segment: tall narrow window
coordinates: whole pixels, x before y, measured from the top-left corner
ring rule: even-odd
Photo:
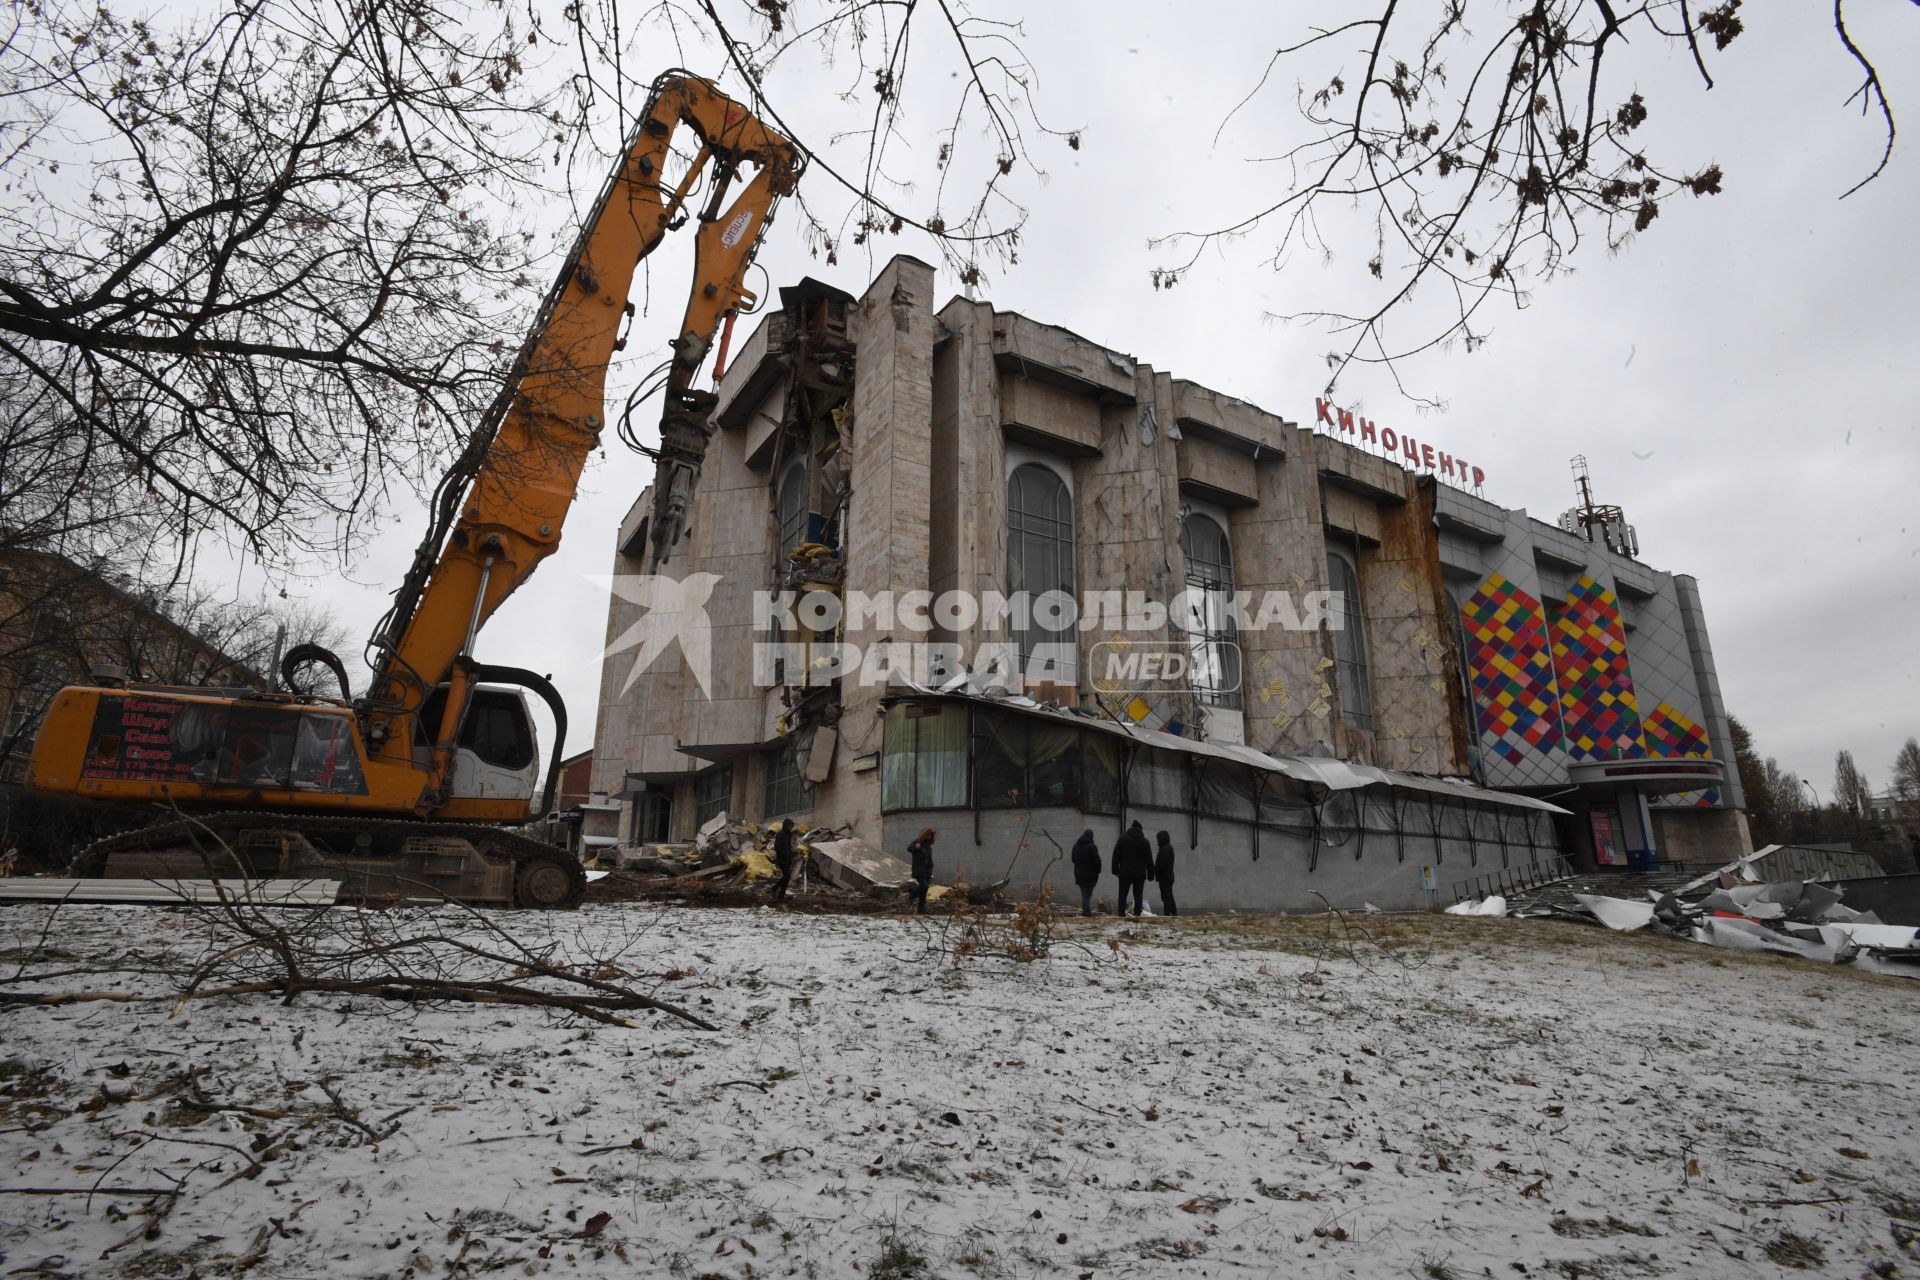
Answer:
[[[780,576],[784,571],[787,558],[804,537],[807,523],[807,470],[805,459],[792,460],[781,477],[776,497],[777,537],[775,576]]]
[[[1031,463],[1016,467],[1008,479],[1008,571],[1010,592],[1016,600],[1025,592],[1029,624],[1021,627],[1017,609],[1013,637],[1023,674],[1070,683],[1077,681],[1077,624],[1073,610],[1048,607],[1063,598],[1070,603],[1074,592],[1074,524],[1072,500],[1065,483],[1048,467]]]
[[[698,777],[695,786],[695,828],[703,826],[716,816],[728,810],[732,797],[733,770],[731,765],[725,765]]]
[[[1328,554],[1330,587],[1337,597],[1336,615],[1343,624],[1332,633],[1343,719],[1349,727],[1371,730],[1374,724],[1369,668],[1359,576],[1355,564],[1344,551],[1330,548]]]
[[[1182,546],[1186,564],[1187,608],[1180,624],[1187,633],[1192,687],[1199,701],[1226,708],[1240,707],[1240,660],[1236,628],[1229,609],[1234,590],[1231,548],[1226,532],[1217,521],[1203,514],[1189,514],[1183,522]]]

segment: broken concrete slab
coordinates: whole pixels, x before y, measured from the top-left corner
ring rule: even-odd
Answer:
[[[822,864],[827,875],[837,884],[847,889],[900,888],[911,881],[910,867],[905,863],[857,836],[844,839],[813,842],[810,846],[814,858]]]

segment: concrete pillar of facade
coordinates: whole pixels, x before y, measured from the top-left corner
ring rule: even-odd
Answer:
[[[902,255],[890,261],[852,310],[848,329],[855,346],[849,505],[845,525],[845,590],[876,594],[929,590],[931,580],[934,347],[936,324],[932,309],[935,273],[930,265]],[[881,687],[866,687],[856,669],[842,676],[842,710],[831,785],[821,793],[831,797],[832,812],[816,810],[815,821],[843,821],[856,813],[878,813],[881,770],[853,771],[853,757],[881,749]],[[846,640],[865,651],[880,641],[917,642],[930,637],[895,631],[883,621],[878,629],[847,630]]]
[[[1267,592],[1286,593],[1296,611],[1302,610],[1308,594],[1326,588],[1326,551],[1321,496],[1312,454],[1311,431],[1289,431],[1286,458],[1263,459],[1256,469],[1257,503],[1231,513],[1237,587],[1261,601]],[[1292,629],[1282,623],[1241,634],[1246,739],[1249,744],[1275,754],[1304,754],[1316,740],[1329,737],[1327,716],[1313,716],[1316,683],[1325,676],[1318,666],[1325,653],[1325,629]]]

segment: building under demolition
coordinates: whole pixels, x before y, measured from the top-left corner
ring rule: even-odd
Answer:
[[[595,791],[620,799],[626,842],[682,841],[717,814],[844,827],[897,854],[923,826],[939,829],[939,875],[1071,886],[1063,849],[1090,826],[1104,851],[1131,820],[1174,837],[1183,905],[1254,910],[1448,901],[1454,884],[1565,854],[1593,866],[1646,857],[1720,862],[1747,848],[1727,729],[1696,584],[1641,564],[1618,510],[1586,504],[1553,526],[1474,496],[1485,472],[1471,462],[1320,402],[1305,426],[1184,380],[1060,329],[962,297],[934,310],[934,269],[900,256],[857,298],[811,280],[786,290],[726,370],[687,529],[664,562],[671,584],[647,577],[650,495],[640,495],[619,534],[594,761]]]

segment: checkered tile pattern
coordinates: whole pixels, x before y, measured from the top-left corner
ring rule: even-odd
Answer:
[[[1541,602],[1497,572],[1488,577],[1462,607],[1462,615],[1469,648],[1468,660],[1482,740],[1486,747],[1514,764],[1524,763],[1529,753],[1553,753],[1561,746],[1561,719]]]
[[[1643,741],[1649,754],[1667,758],[1704,758],[1712,756],[1706,729],[1663,700],[1643,721]],[[1653,798],[1649,802],[1667,807],[1718,807],[1722,801],[1718,787]]]
[[[1560,695],[1564,739],[1567,752],[1574,760],[1613,760],[1645,756],[1639,715],[1617,600],[1613,593],[1589,576],[1581,576],[1565,597],[1548,608],[1552,645],[1552,663]]]

